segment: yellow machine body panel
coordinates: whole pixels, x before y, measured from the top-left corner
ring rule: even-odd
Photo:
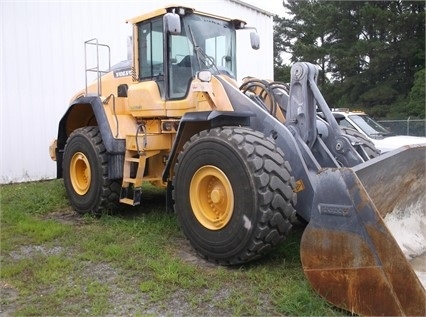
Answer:
[[[156,82],[152,81],[141,81],[143,82],[136,83],[129,87],[128,94],[128,104],[129,112],[132,116],[137,117],[165,117],[166,115],[165,101],[161,98],[158,86]]]

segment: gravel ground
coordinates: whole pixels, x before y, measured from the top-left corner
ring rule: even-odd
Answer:
[[[81,263],[82,269],[77,277],[72,272],[62,281],[70,286],[75,285],[81,286],[81,279],[86,279],[108,285],[110,290],[109,303],[113,303],[113,308],[104,316],[125,316],[142,315],[165,316],[218,316],[231,315],[232,311],[225,311],[220,307],[220,303],[227,299],[229,291],[224,287],[214,294],[214,301],[194,304],[187,301],[188,297],[185,290],[179,290],[173,293],[168,297],[167,302],[150,302],[147,294],[139,291],[136,281],[127,281],[131,284],[135,283],[135,288],[123,281],[124,272],[105,263],[93,263],[89,261]],[[76,251],[65,249],[61,246],[49,247],[42,245],[27,245],[4,255],[17,261],[28,258],[61,254],[71,257]],[[20,299],[18,290],[12,285],[0,280],[1,303],[0,312],[1,317],[13,316],[18,309]],[[187,263],[201,267],[205,270],[213,270],[217,269],[216,265],[203,260],[197,256],[187,241],[183,239],[179,243],[180,247],[176,252],[177,256]],[[84,220],[73,211],[62,211],[47,215],[49,219],[54,219],[64,223],[78,225]],[[89,307],[82,305],[80,315],[90,315]],[[205,298],[211,297],[210,290],[206,289],[201,292],[206,294]],[[46,289],[35,296],[43,296],[43,292],[49,293],[53,290]],[[268,298],[265,297],[265,304],[269,305]],[[204,298],[203,293],[198,298]]]

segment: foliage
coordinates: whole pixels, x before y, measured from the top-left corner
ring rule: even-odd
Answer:
[[[331,306],[313,291],[305,278],[300,264],[299,247],[303,227],[299,224],[285,243],[264,259],[244,266],[225,268],[206,262],[198,257],[180,232],[175,214],[166,212],[165,192],[145,183],[141,206],[127,209],[116,215],[106,215],[96,218],[79,216],[68,204],[61,179],[41,182],[1,185],[0,228],[1,239],[0,260],[1,268],[0,272],[1,310],[3,315],[32,316],[167,316],[171,315],[206,316],[237,316],[241,315],[274,316],[282,315],[303,316],[342,316],[348,313]]]
[[[288,12],[288,17],[275,17],[274,35],[275,79],[282,81],[288,78],[282,77],[282,70],[288,69],[288,65],[301,60],[317,64],[321,70],[318,81],[329,104],[334,106],[369,109],[379,107],[387,110],[384,114],[397,113],[403,116],[414,116],[424,118],[424,88],[425,75],[414,75],[425,67],[425,2],[417,1],[330,1],[310,0],[306,1],[290,0],[283,3]],[[291,54],[292,58],[288,61],[281,60],[282,53]]]
[[[409,102],[407,108],[408,115],[415,117],[421,118],[425,118],[425,98],[426,100],[425,93],[426,88],[425,85],[425,81],[426,73],[424,68],[416,72],[413,86],[410,92],[409,98]]]

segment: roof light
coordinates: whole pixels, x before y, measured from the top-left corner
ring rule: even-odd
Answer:
[[[179,6],[178,11],[177,13],[182,16],[185,15],[185,8],[181,7],[180,8]]]

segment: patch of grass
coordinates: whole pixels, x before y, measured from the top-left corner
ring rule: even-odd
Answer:
[[[348,314],[329,305],[313,292],[304,277],[300,262],[299,247],[301,228],[296,228],[288,240],[273,252],[261,260],[244,266],[228,268],[211,265],[199,260],[194,261],[195,255],[180,231],[175,214],[166,212],[164,191],[148,186],[144,186],[142,206],[124,211],[118,215],[95,218],[79,216],[69,208],[61,179],[41,182],[7,185],[0,186],[1,200],[1,245],[0,256],[1,262],[0,281],[12,286],[18,296],[2,296],[2,308],[12,315],[132,315],[141,316],[174,315],[303,315],[343,315]],[[185,258],[188,253],[193,259]]]
[[[0,186],[0,201],[2,212],[2,222],[8,222],[10,216],[13,220],[15,215],[20,215],[24,214],[39,215],[46,214],[50,212],[65,208],[69,206],[67,198],[61,180],[56,180],[52,181],[44,181],[3,185]]]

